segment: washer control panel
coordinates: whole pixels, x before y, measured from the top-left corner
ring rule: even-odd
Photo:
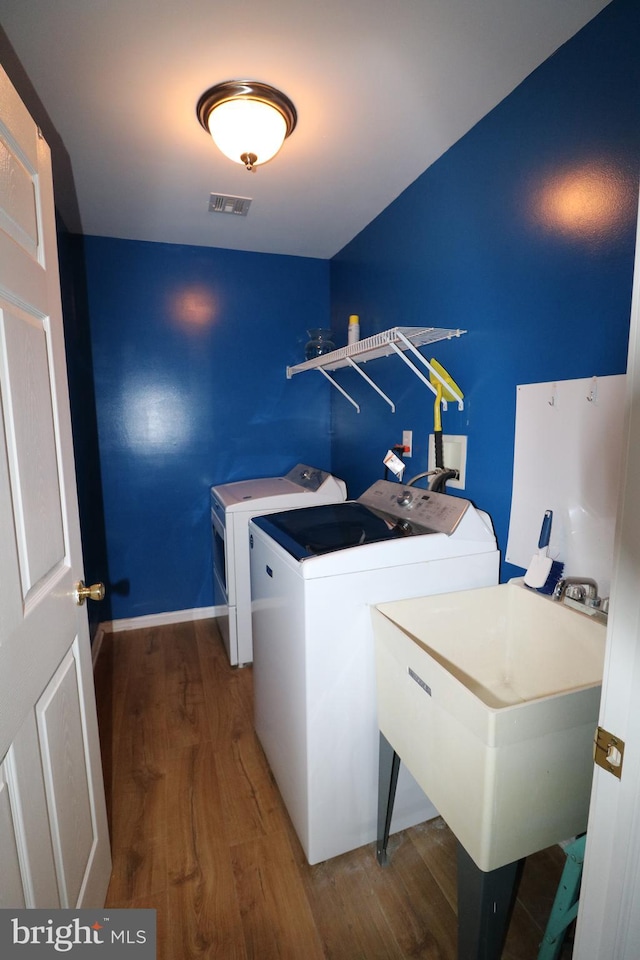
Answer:
[[[470,501],[460,498],[433,492],[415,487],[408,487],[392,481],[378,480],[357,499],[362,504],[395,525],[399,525],[409,534],[439,533],[450,535],[454,532],[470,505]]]

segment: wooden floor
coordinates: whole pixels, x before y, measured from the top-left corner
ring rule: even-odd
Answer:
[[[376,864],[374,844],[310,868],[306,862],[252,726],[252,671],[230,669],[214,620],[195,623],[106,635],[100,651],[95,677],[114,865],[106,906],[156,908],[160,960],[211,958],[218,960],[356,960],[456,960],[456,880],[454,839],[440,818],[390,838],[390,864],[383,870]],[[528,858],[503,957],[509,960],[535,960],[565,859],[558,847]]]

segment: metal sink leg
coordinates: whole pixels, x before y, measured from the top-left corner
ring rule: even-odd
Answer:
[[[383,867],[387,862],[387,848],[396,790],[400,762],[400,758],[386,738],[380,732],[379,752],[378,807],[377,836],[377,861]]]
[[[480,870],[459,841],[457,845],[458,853],[458,960],[497,960],[501,957],[522,870],[524,859],[487,872]]]

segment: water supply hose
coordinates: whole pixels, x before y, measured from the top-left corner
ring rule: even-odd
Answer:
[[[429,485],[428,489],[433,492],[444,493],[446,492],[446,484],[448,480],[454,479],[458,479],[458,471],[444,469],[436,472],[436,475]]]

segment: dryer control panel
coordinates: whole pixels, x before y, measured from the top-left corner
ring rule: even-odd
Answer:
[[[470,505],[470,501],[464,499],[384,480],[378,480],[358,498],[359,502],[395,525],[400,524],[407,534],[441,533],[450,536],[454,532]]]
[[[329,478],[331,474],[321,469],[299,463],[286,474],[285,478],[290,481],[309,491],[314,492],[318,491]]]

